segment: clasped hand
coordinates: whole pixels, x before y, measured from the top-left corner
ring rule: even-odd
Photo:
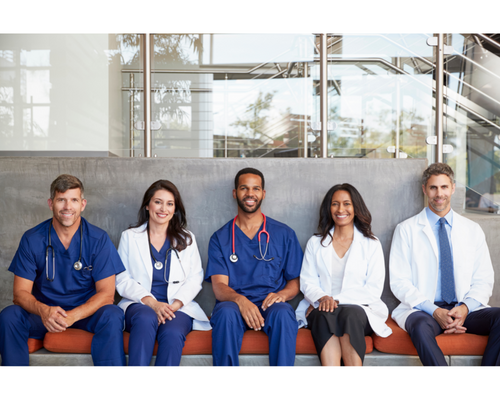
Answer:
[[[73,315],[72,311],[66,311],[58,306],[49,307],[40,315],[42,322],[49,332],[63,332],[72,325],[76,320]]]
[[[149,306],[155,311],[156,315],[157,313],[158,324],[165,324],[166,320],[170,321],[174,318],[176,318],[175,313],[177,310],[174,306],[167,303],[156,301],[154,303]]]
[[[462,303],[462,305],[455,307],[449,311],[442,308],[438,308],[434,311],[433,316],[443,330],[445,334],[458,333],[465,333],[466,329],[463,325],[468,314],[468,309],[466,305]]]

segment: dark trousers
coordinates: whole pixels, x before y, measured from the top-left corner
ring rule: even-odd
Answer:
[[[416,349],[421,361],[424,366],[447,366],[444,356],[436,341],[436,336],[444,332],[434,318],[428,314],[422,311],[418,311],[409,315],[404,326],[409,334]],[[482,335],[489,335],[487,346],[484,352],[481,365],[486,366],[500,366],[500,308],[494,307],[490,307],[470,313],[465,319],[464,326],[467,328],[466,333]],[[456,303],[448,305],[441,303],[436,303],[437,306],[450,310],[457,305]]]
[[[243,319],[236,303],[228,301],[217,303],[214,308],[210,322],[212,329],[212,353],[214,366],[239,366],[239,355],[245,330],[250,329]],[[295,361],[296,340],[298,329],[298,325],[293,308],[289,303],[275,303],[264,311],[259,307],[260,312],[266,323],[262,329],[269,339],[269,362],[271,366],[293,366]]]
[[[100,308],[92,315],[74,323],[71,327],[94,333],[91,345],[91,352],[94,365],[99,366],[125,366],[125,358],[123,346],[123,337],[124,315],[122,310],[117,305],[107,305]],[[43,324],[40,316],[29,313],[19,306],[12,305],[5,308],[0,314],[0,353],[2,357],[2,366],[29,366],[28,338],[43,339],[47,330]]]
[[[193,318],[180,311],[175,312],[176,317],[170,321],[168,320],[163,324],[158,325],[157,315],[153,309],[148,306],[138,303],[134,303],[127,308],[125,316],[126,325],[125,330],[130,332],[129,347],[129,366],[149,366],[154,350],[155,341],[158,340],[158,348],[155,366],[179,366],[181,361],[182,351],[186,340],[186,336],[192,329],[192,324]]]

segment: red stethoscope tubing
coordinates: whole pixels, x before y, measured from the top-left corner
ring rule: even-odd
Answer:
[[[267,238],[266,245],[266,250],[264,254],[263,256],[261,251],[262,260],[263,259],[264,259],[267,252],[267,248],[269,243],[270,237],[270,236],[266,229],[266,217],[262,212],[263,220],[263,229],[258,233],[259,251],[261,248],[261,235],[262,233],[266,234]],[[236,262],[238,260],[235,251],[235,223],[238,216],[237,216],[233,219],[232,228],[232,253],[230,258],[232,262]]]

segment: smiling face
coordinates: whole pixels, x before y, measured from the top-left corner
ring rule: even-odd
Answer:
[[[174,195],[170,192],[166,190],[157,190],[152,197],[148,205],[145,209],[149,211],[149,224],[153,226],[163,226],[168,227],[168,223],[172,218],[175,212],[175,200]]]
[[[233,198],[237,199],[238,208],[247,213],[254,213],[259,210],[263,199],[265,198],[265,190],[263,190],[260,176],[252,174],[245,174],[240,176],[237,189],[233,189]]]
[[[428,198],[428,203],[429,207],[433,212],[441,217],[445,216],[451,210],[451,197],[455,190],[455,185],[448,176],[444,174],[438,175],[431,175],[425,186],[422,185],[423,192]]]
[[[332,195],[331,210],[331,215],[335,225],[335,227],[343,227],[353,225],[353,221],[355,215],[351,197],[349,192],[342,190],[338,190]]]
[[[53,213],[53,224],[62,227],[70,227],[77,223],[80,223],[81,212],[85,209],[87,201],[81,197],[81,191],[78,187],[77,189],[70,189],[63,193],[56,191],[53,199],[49,199],[48,204],[50,209]]]

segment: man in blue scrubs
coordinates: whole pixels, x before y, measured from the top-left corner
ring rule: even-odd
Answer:
[[[494,282],[494,273],[484,233],[478,224],[454,212],[451,207],[451,197],[455,191],[454,172],[448,165],[441,163],[431,164],[424,172],[422,179],[422,189],[428,200],[428,206],[417,215],[399,224],[396,228],[393,238],[390,255],[390,280],[391,290],[402,303],[392,312],[392,317],[400,327],[408,332],[424,366],[447,366],[446,361],[435,337],[440,334],[459,335],[465,333],[489,336],[482,360],[482,364],[487,366],[500,365],[500,308],[488,306]]]
[[[210,322],[212,326],[212,344],[213,366],[239,365],[239,356],[244,332],[248,329],[263,330],[269,338],[269,361],[271,366],[294,366],[298,325],[293,308],[287,301],[292,299],[299,293],[299,278],[303,253],[294,231],[285,225],[261,214],[261,203],[265,197],[264,176],[260,171],[252,168],[245,168],[236,174],[233,194],[238,206],[238,215],[212,235],[209,245],[209,257],[205,279],[212,284],[216,302]]]
[[[124,315],[121,309],[114,305],[115,275],[125,270],[117,251],[106,232],[88,223],[81,215],[86,206],[83,185],[79,179],[70,175],[61,175],[51,184],[51,194],[48,205],[53,214],[52,218],[25,232],[9,269],[14,274],[13,305],[7,307],[0,314],[0,354],[4,366],[29,366],[28,338],[43,339],[47,332],[62,332],[69,328],[78,328],[94,333],[91,349],[94,365],[105,366],[125,365],[123,342]]]

